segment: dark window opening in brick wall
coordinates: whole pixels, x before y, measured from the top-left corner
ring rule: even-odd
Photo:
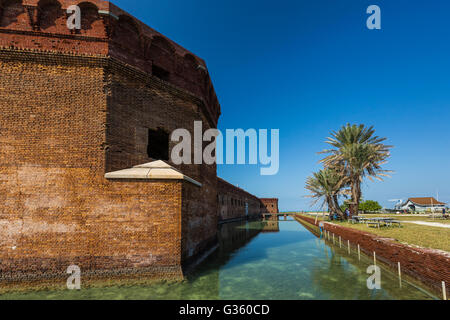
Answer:
[[[152,67],[152,74],[160,79],[168,82],[170,79],[170,73],[166,70],[158,66],[154,65]]]
[[[25,11],[20,0],[12,0],[8,1],[3,1],[3,7],[2,9],[0,4],[0,27],[7,27],[11,24],[15,22],[16,22],[18,17],[25,12]]]
[[[148,142],[147,151],[148,157],[153,159],[160,160],[169,161],[169,134],[163,130],[159,129],[155,130],[149,129],[148,132]]]

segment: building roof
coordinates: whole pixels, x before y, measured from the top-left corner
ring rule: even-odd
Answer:
[[[156,180],[184,180],[200,187],[202,186],[202,184],[191,178],[185,175],[178,170],[163,161],[155,161],[145,164],[136,166],[132,168],[127,169],[108,173],[105,176],[106,179],[133,179]]]
[[[409,198],[408,200],[414,203],[415,204],[424,206],[441,205],[445,205],[445,203],[439,201],[432,197],[420,197],[418,198]]]

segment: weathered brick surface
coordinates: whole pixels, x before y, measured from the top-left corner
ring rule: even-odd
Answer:
[[[62,272],[71,264],[79,265],[83,271],[115,271],[125,268],[143,268],[159,266],[167,267],[180,266],[180,231],[181,185],[172,182],[162,183],[105,183],[101,181],[91,181],[94,177],[88,169],[50,169],[21,167],[20,170],[36,171],[31,179],[24,177],[18,181],[22,191],[20,196],[1,191],[9,198],[9,205],[2,208],[1,225],[1,246],[0,269],[3,277],[11,273],[15,278],[28,273],[42,273],[50,274]],[[165,208],[160,208],[163,201]]]
[[[103,89],[103,69],[100,65],[94,66],[95,61],[87,61],[83,62],[73,57],[59,57],[52,55],[39,57],[32,54],[2,50],[0,63],[1,73],[0,81],[1,111],[1,146],[0,157],[2,166],[16,167],[21,165],[54,167],[89,167],[103,169],[104,165],[102,145],[105,141],[106,107],[106,95]],[[78,61],[79,65],[69,65],[70,61]]]
[[[218,220],[245,216],[244,200],[249,202],[249,215],[260,214],[260,200],[242,190],[223,182],[221,190],[231,203],[222,216],[218,215],[218,185],[215,165],[172,165],[188,176],[200,182],[202,187],[179,181],[109,181],[104,178],[105,173],[153,161],[147,154],[148,129],[161,129],[169,133],[178,128],[188,129],[193,136],[194,121],[203,121],[203,131],[217,126],[220,108],[203,61],[155,31],[106,1],[92,1],[81,4],[83,19],[81,32],[67,30],[65,10],[69,5],[83,1],[10,1],[0,0],[0,201],[0,273],[3,279],[33,278],[37,275],[48,277],[65,274],[66,267],[73,264],[80,266],[83,272],[118,273],[129,270],[145,270],[160,277],[180,277],[183,268],[217,243]],[[154,64],[170,73],[164,80],[152,73]]]
[[[260,199],[263,204],[263,208],[265,212],[266,213],[270,213],[275,214],[279,213],[278,202],[279,200],[275,198],[262,198]]]
[[[110,94],[107,99],[108,110],[106,124],[106,172],[128,168],[138,164],[146,163],[155,160],[148,157],[147,153],[148,135],[148,129],[162,129],[169,134],[179,128],[187,129],[194,138],[194,121],[202,121],[204,131],[211,128],[200,107],[201,101],[157,79],[150,79],[142,74],[133,72],[133,70],[123,70],[115,65],[110,65],[105,78],[107,90]],[[217,194],[216,165],[177,165],[170,163],[175,167],[188,176],[202,183],[202,188],[192,185],[183,185],[183,202],[182,215],[185,226],[182,230],[183,238],[183,260],[188,261],[216,241],[217,223]],[[170,142],[169,154],[176,143]],[[192,140],[192,151],[194,149]]]
[[[217,244],[217,234],[218,218],[215,213],[217,205],[216,198],[216,188],[207,184],[201,188],[189,183],[184,183],[182,193],[182,245],[182,262],[187,265],[194,262],[195,258],[205,252],[212,247]],[[212,195],[202,188],[209,188],[215,194]]]
[[[212,125],[216,127],[220,112],[220,106],[205,64],[203,60],[119,8],[107,1],[95,0],[88,1],[76,0],[49,0],[45,1],[31,0],[0,0],[0,47],[25,49],[46,52],[54,52],[93,55],[111,56],[122,62],[135,67],[144,72],[152,74],[154,65],[165,70],[169,73],[165,80],[196,95],[203,101],[203,111]],[[82,29],[78,31],[72,31],[67,28],[67,16],[66,9],[72,4],[79,4],[82,16]]]
[[[325,223],[325,230],[337,236],[341,236],[345,244],[349,239],[353,246],[360,245],[362,250],[366,252],[369,256],[373,256],[373,252],[376,252],[377,259],[389,265],[396,270],[398,262],[400,262],[403,272],[421,281],[437,292],[442,292],[442,281],[450,284],[450,257],[448,253],[440,252],[436,250],[412,247],[399,243],[393,241],[393,239],[386,239],[372,234],[349,228],[329,223]],[[315,219],[302,216],[297,217],[311,224],[316,225]],[[450,291],[447,284],[447,296]]]
[[[222,179],[218,178],[218,205],[217,209],[219,218],[222,221],[238,219],[259,216],[264,210],[260,199],[242,189],[235,186],[227,182]]]
[[[106,160],[107,94],[104,69],[97,66],[72,66],[61,61],[56,64],[38,63],[24,53],[21,61],[12,61],[10,55],[0,62],[0,112],[1,143],[0,152],[0,195],[2,202],[0,214],[0,270],[3,275],[13,272],[57,272],[71,264],[77,264],[84,270],[95,270],[158,266],[179,266],[181,261],[181,237],[182,183],[170,181],[152,182],[110,182],[104,179]]]

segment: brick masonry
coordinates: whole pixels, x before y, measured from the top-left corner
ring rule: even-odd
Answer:
[[[266,214],[267,213],[277,214],[279,213],[279,209],[278,204],[279,200],[275,198],[262,198],[260,199],[263,205]]]
[[[337,236],[341,236],[344,242],[350,241],[354,246],[360,245],[362,250],[371,257],[375,251],[378,259],[397,271],[399,261],[401,264],[402,272],[419,280],[438,293],[442,293],[442,281],[446,281],[447,296],[449,296],[450,290],[449,286],[450,280],[450,257],[448,253],[430,249],[412,247],[396,242],[392,239],[382,238],[372,234],[349,228],[325,222],[324,229]],[[297,216],[297,218],[305,221],[313,225],[317,225],[315,219],[302,216]]]
[[[221,110],[204,61],[106,1],[74,1],[0,0],[0,279],[13,280],[64,274],[67,267],[73,264],[80,266],[83,272],[110,274],[132,269],[148,271],[160,278],[182,278],[184,268],[217,244],[217,227],[219,220],[246,217],[246,210],[242,206],[242,200],[249,202],[249,215],[257,215],[262,211],[259,199],[217,178],[215,165],[171,165],[202,184],[201,188],[190,183],[179,181],[110,181],[104,178],[105,173],[153,161],[147,154],[148,130],[162,129],[168,133],[182,127],[193,133],[194,121],[202,121],[204,130],[216,128]],[[79,2],[82,10],[82,30],[74,32],[67,29],[65,8]],[[219,199],[230,198],[230,207],[220,209]]]
[[[240,188],[229,183],[222,179],[218,178],[218,207],[217,212],[220,220],[222,221],[242,219],[260,216],[264,209],[263,204],[260,199]]]
[[[204,61],[158,32],[109,2],[98,0],[87,1],[77,0],[48,0],[44,1],[32,0],[0,0],[0,47],[9,48],[17,48],[43,52],[54,52],[80,55],[109,56],[149,74],[153,74],[153,66],[157,66],[168,73],[164,80],[195,95],[201,99],[203,111],[213,125],[217,125],[217,121],[220,115],[220,106]],[[80,4],[82,19],[82,29],[75,32],[68,29],[66,23],[68,15],[65,10],[72,4]]]
[[[105,166],[114,166],[114,161],[106,161],[107,123],[107,97],[104,88],[105,68],[95,62],[89,66],[74,58],[74,65],[60,61],[55,64],[48,64],[43,61],[36,61],[22,53],[20,61],[5,61],[12,57],[6,57],[0,63],[1,138],[0,160],[2,209],[0,218],[1,270],[3,275],[13,271],[23,274],[37,271],[47,273],[59,271],[71,264],[79,265],[84,270],[117,269],[135,267],[166,266],[171,270],[181,262],[181,215],[183,186],[177,182],[159,182],[139,183],[131,181],[124,183],[109,182],[104,179]],[[53,63],[60,57],[53,57]]]

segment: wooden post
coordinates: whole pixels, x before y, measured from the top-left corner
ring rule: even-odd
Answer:
[[[317,213],[315,221],[315,225],[317,225],[318,218],[318,214]]]
[[[398,270],[399,280],[400,288],[402,288],[402,281],[401,268],[401,264],[402,263],[398,262]]]
[[[333,232],[333,245],[335,242],[335,236]]]
[[[348,241],[348,254],[350,255],[351,254],[350,241],[349,239]]]
[[[361,259],[361,254],[360,250],[360,246],[358,243],[358,256],[359,262]]]
[[[376,253],[374,250],[373,254],[374,258],[374,264],[376,267],[377,263],[376,258]]]
[[[341,249],[342,247],[342,240],[340,235],[339,237],[339,243]]]
[[[443,300],[447,301],[445,300],[447,300],[446,291],[446,285],[444,281],[442,281],[443,298]]]

